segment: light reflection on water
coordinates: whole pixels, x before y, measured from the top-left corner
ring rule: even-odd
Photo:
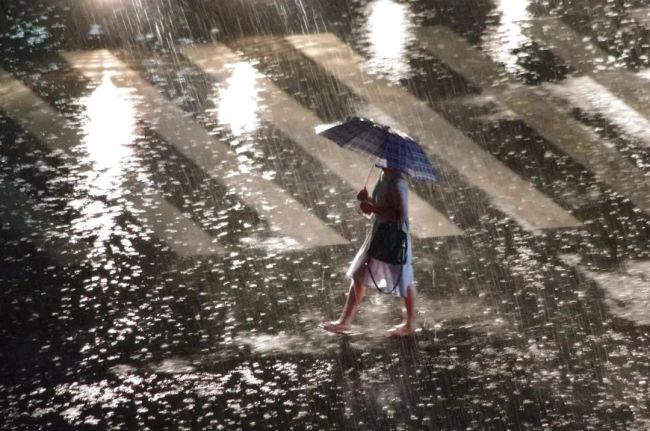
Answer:
[[[72,236],[77,239],[96,235],[91,255],[100,255],[104,249],[103,243],[117,230],[116,218],[121,212],[121,206],[112,205],[109,200],[118,200],[125,195],[125,176],[132,163],[133,153],[131,146],[135,138],[136,126],[135,109],[129,91],[115,86],[111,79],[110,74],[106,73],[98,87],[88,96],[81,100],[83,122],[81,127],[82,137],[81,146],[77,150],[80,155],[81,170],[80,174],[81,180],[76,193],[82,197],[69,202],[81,215],[71,223]],[[129,241],[125,238],[125,246],[130,246]]]
[[[259,101],[258,90],[256,83],[258,73],[250,63],[246,62],[239,62],[228,66],[231,70],[230,77],[225,81],[225,85],[218,89],[218,95],[215,101],[217,108],[219,124],[227,125],[234,136],[238,136],[255,131],[259,127],[258,105]]]
[[[407,4],[401,4],[391,0],[379,0],[368,5],[366,28],[369,45],[370,58],[368,62],[369,71],[382,74],[393,81],[397,81],[409,75],[410,69],[408,58],[407,46],[413,38],[413,29],[412,14]]]
[[[117,88],[111,80],[110,75],[106,72],[101,83],[82,103],[85,109],[83,114],[86,119],[82,127],[83,141],[82,150],[86,153],[83,161],[88,162],[93,168],[88,174],[87,183],[89,193],[94,196],[105,196],[109,198],[120,198],[123,194],[123,179],[129,159],[133,158],[133,151],[130,146],[135,138],[136,121],[135,116],[135,109],[128,90]]]
[[[213,102],[215,106],[217,120],[220,127],[225,127],[232,137],[230,143],[237,155],[237,169],[230,173],[234,175],[238,173],[248,173],[255,168],[261,155],[256,143],[250,136],[260,127],[259,112],[261,108],[259,103],[260,101],[258,83],[259,73],[250,62],[239,62],[226,65],[226,69],[229,76],[223,82],[215,84]]]
[[[517,57],[512,51],[521,47],[530,40],[523,30],[526,21],[530,20],[532,17],[528,10],[530,4],[530,0],[496,0],[495,5],[494,14],[499,16],[498,24],[488,27],[482,38],[482,44],[487,53],[496,61],[504,65],[508,72],[514,73],[518,70],[517,61]]]

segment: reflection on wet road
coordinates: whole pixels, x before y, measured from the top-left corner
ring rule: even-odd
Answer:
[[[370,46],[369,51],[368,68],[373,72],[387,77],[395,82],[411,74],[408,58],[408,45],[413,39],[413,20],[412,13],[407,5],[390,0],[382,0],[369,3],[367,7],[366,30]],[[392,31],[386,31],[389,27]]]
[[[650,427],[648,388],[650,261],[649,115],[646,79],[650,74],[650,28],[644,3],[596,1],[588,9],[539,1],[361,0],[328,5],[316,2],[223,0],[217,7],[208,2],[37,2],[31,6],[10,4],[0,26],[0,154],[0,415],[3,429],[641,429]],[[407,131],[420,141],[441,175],[435,188],[413,182],[410,202],[419,327],[415,336],[399,340],[388,337],[386,330],[401,319],[400,303],[391,297],[370,292],[349,336],[333,336],[316,326],[339,312],[347,285],[343,274],[365,234],[366,223],[353,200],[367,175],[370,162],[314,134],[314,126],[350,115],[367,115]]]

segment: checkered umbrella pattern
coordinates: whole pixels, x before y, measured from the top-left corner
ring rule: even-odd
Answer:
[[[345,121],[332,124],[321,125],[316,128],[316,133],[329,139],[344,148],[350,149],[375,158],[377,166],[392,168],[405,172],[413,178],[428,181],[435,183],[437,179],[434,169],[420,145],[407,135],[389,127],[364,118],[352,117]]]

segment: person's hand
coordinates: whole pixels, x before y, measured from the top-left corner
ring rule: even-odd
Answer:
[[[360,208],[363,213],[369,215],[373,213],[374,207],[371,203],[364,201],[360,203]]]
[[[364,187],[357,195],[357,200],[362,201],[362,202],[368,200],[369,196],[367,189]]]

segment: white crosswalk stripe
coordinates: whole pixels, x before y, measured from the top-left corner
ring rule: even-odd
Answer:
[[[604,302],[607,306],[610,313],[621,319],[627,320],[639,325],[645,326],[650,325],[650,315],[649,311],[650,299],[650,260],[629,260],[621,262],[614,269],[607,271],[594,270],[582,261],[579,255],[559,255],[560,259],[568,266],[575,268],[576,272],[586,279],[597,284],[603,292]]]
[[[623,100],[615,95],[603,84],[603,73],[594,79],[591,75],[571,76],[558,83],[548,83],[542,84],[545,89],[558,98],[561,105],[567,103],[570,108],[576,107],[585,112],[598,114],[604,118],[610,123],[618,128],[622,136],[629,138],[638,146],[650,147],[650,121],[647,117],[642,115]]]
[[[295,47],[318,63],[351,89],[377,107],[390,107],[389,115],[394,118],[404,130],[459,172],[472,185],[484,191],[495,206],[518,222],[522,227],[531,230],[567,226],[579,226],[580,222],[501,163],[421,101],[404,89],[376,76],[371,76],[364,72],[361,58],[331,33],[318,35],[290,36],[286,38]]]
[[[531,20],[525,28],[526,33],[535,40],[542,43],[553,51],[558,56],[568,62],[573,66],[584,72],[589,73],[606,70],[612,67],[615,59],[600,49],[596,43],[578,34],[566,24],[557,18],[550,17]]]
[[[500,72],[500,67],[489,58],[446,27],[429,27],[418,30],[419,41],[431,52],[468,80],[483,90],[484,94],[492,96],[517,115],[544,138],[586,168],[600,181],[608,185],[615,191],[628,198],[643,211],[650,214],[650,182],[636,167],[623,158],[610,144],[548,102],[546,96],[517,83]]]
[[[255,83],[259,90],[259,104],[266,106],[260,113],[263,119],[273,124],[309,154],[323,164],[345,182],[353,189],[359,188],[364,181],[370,163],[369,159],[355,153],[344,150],[327,140],[315,134],[314,127],[324,122],[265,77],[259,76]],[[409,198],[410,214],[414,235],[421,238],[460,235],[462,231],[413,192]],[[246,60],[223,44],[208,44],[182,50],[188,58],[206,72],[214,76],[223,76],[228,64],[239,64]]]
[[[236,156],[227,145],[213,138],[205,128],[191,119],[189,114],[185,112],[166,99],[158,90],[146,82],[125,64],[106,49],[88,52],[64,53],[66,60],[89,79],[96,81],[108,72],[117,86],[136,89],[148,107],[139,111],[140,116],[149,123],[151,127],[186,157],[191,160],[213,178],[235,191],[240,199],[254,209],[262,218],[266,219],[277,234],[286,235],[304,247],[323,246],[348,243],[347,241],[326,224],[310,212],[278,186],[254,172],[236,171],[239,164]]]
[[[0,109],[16,121],[27,131],[39,140],[50,149],[62,151],[68,154],[72,154],[72,150],[80,146],[80,137],[72,128],[66,127],[67,120],[25,85],[11,76],[8,72],[0,70]],[[136,196],[147,195],[148,204],[153,208],[157,209],[155,216],[148,216],[139,202],[134,202],[135,207],[144,210],[134,212],[134,216],[152,228],[156,234],[181,256],[217,253],[222,252],[223,248],[218,245],[215,240],[184,216],[177,208],[156,192],[143,192],[138,184],[131,183],[130,186]]]
[[[649,71],[634,73],[628,70],[618,69],[613,65],[615,59],[602,50],[596,43],[578,34],[558,18],[546,18],[538,20],[533,20],[527,28],[527,32],[536,40],[547,46],[557,55],[577,70],[588,75],[637,112],[650,119],[650,75]]]
[[[225,253],[224,248],[217,244],[216,240],[210,236],[167,200],[154,193],[149,193],[147,197],[133,196],[132,201],[136,216],[144,225],[150,227],[156,236],[171,246],[175,253],[181,256],[193,256]]]
[[[646,25],[650,25],[650,8],[640,8],[636,9],[633,9],[628,11],[628,15],[634,19],[638,22],[643,24]]]

